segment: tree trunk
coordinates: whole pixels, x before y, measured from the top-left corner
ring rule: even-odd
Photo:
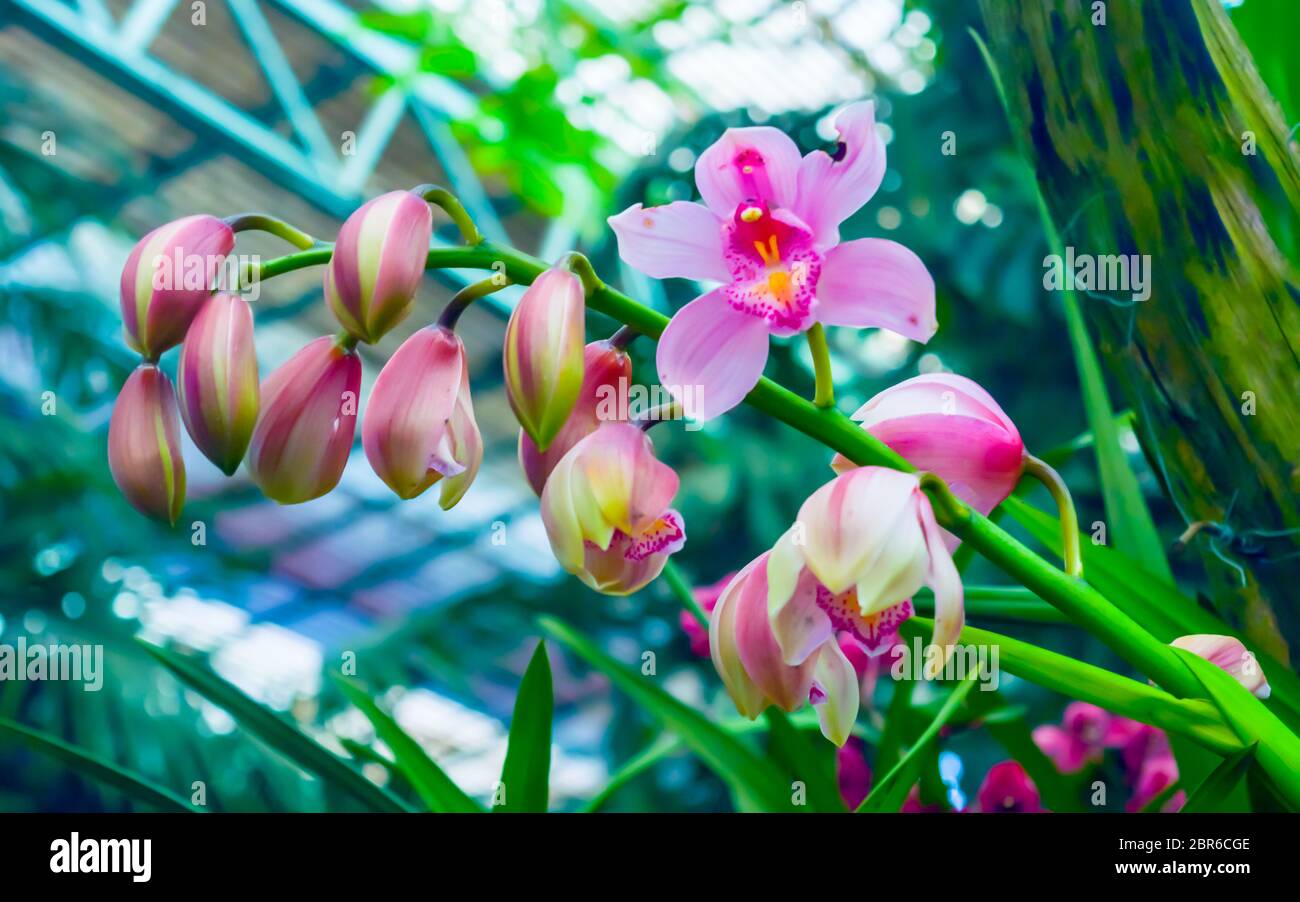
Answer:
[[[1287,641],[1300,639],[1300,324],[1300,269],[1295,250],[1296,212],[1300,207],[1300,159],[1287,142],[1287,128],[1221,6],[1214,0],[1092,3],[1084,0],[981,1],[988,42],[1006,93],[1015,137],[1026,153],[1063,243],[1079,255],[1149,255],[1149,299],[1134,302],[1131,290],[1079,292],[1109,367],[1138,417],[1139,438],[1166,491],[1188,523],[1209,522],[1188,545],[1204,556],[1216,609],[1282,660],[1288,660]]]

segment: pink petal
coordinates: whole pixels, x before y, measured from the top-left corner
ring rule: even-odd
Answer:
[[[798,196],[796,211],[812,227],[819,247],[829,247],[839,242],[839,225],[866,203],[876,192],[885,173],[886,161],[885,144],[875,128],[873,101],[854,104],[844,109],[836,118],[835,127],[839,134],[842,152],[838,161],[820,149],[809,154],[801,162],[798,177]]]
[[[944,544],[944,534],[937,524],[928,497],[917,488],[919,500],[918,513],[929,554],[929,566],[927,582],[933,591],[935,599],[934,629],[931,643],[941,646],[949,646],[957,643],[964,624],[964,592],[960,574]]]
[[[753,720],[768,706],[768,699],[747,673],[741,660],[737,645],[737,609],[740,596],[747,582],[755,570],[763,567],[766,555],[750,563],[735,576],[722,592],[710,617],[708,648],[713,664],[734,704],[742,715]]]
[[[1074,773],[1083,769],[1088,759],[1088,749],[1084,744],[1059,727],[1052,725],[1043,725],[1033,729],[1032,738],[1045,755],[1052,759],[1059,771],[1064,774]]]
[[[836,641],[825,642],[811,660],[812,668],[811,699],[817,711],[822,732],[825,737],[838,746],[843,746],[851,734],[859,710],[860,689],[855,670]]]
[[[1197,634],[1176,638],[1170,644],[1188,651],[1212,663],[1232,676],[1248,690],[1261,699],[1267,699],[1271,693],[1271,689],[1253,653],[1249,652],[1241,641],[1229,636],[1205,634]]]
[[[680,201],[667,205],[645,208],[639,203],[607,219],[617,238],[620,257],[632,267],[654,278],[661,279],[676,277],[717,282],[728,281],[729,275],[723,258],[722,221],[704,205]]]
[[[785,662],[791,665],[801,664],[815,651],[834,635],[830,618],[817,604],[817,581],[810,571],[803,567],[802,559],[791,543],[791,533],[786,533],[768,556],[767,570],[769,587],[768,600],[768,613],[771,629],[782,651]]]
[[[758,382],[768,355],[767,321],[733,310],[720,289],[699,297],[678,311],[661,336],[657,351],[657,367],[661,383],[686,406],[686,415],[700,421],[711,419],[735,407]]]
[[[718,218],[729,219],[739,205],[745,202],[792,209],[797,196],[799,171],[801,160],[797,145],[783,132],[771,126],[729,129],[712,145],[701,154],[695,169],[697,188],[708,207]]]
[[[921,343],[927,342],[938,328],[935,312],[935,287],[932,277],[917,255],[898,243],[884,239],[866,238],[834,246],[826,253],[817,288],[817,319],[828,325],[885,328]]]
[[[745,581],[736,600],[735,619],[735,645],[745,672],[755,685],[774,703],[786,711],[795,711],[807,701],[813,677],[810,663],[795,667],[787,665],[770,627],[767,610],[766,554],[760,563]]]

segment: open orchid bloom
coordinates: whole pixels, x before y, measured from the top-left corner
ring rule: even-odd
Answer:
[[[932,471],[946,482],[955,495],[985,516],[1011,494],[1025,467],[1025,447],[1015,425],[986,390],[968,378],[948,373],[934,373],[914,377],[882,391],[857,410],[852,416],[863,428],[921,470]],[[831,464],[836,472],[843,473],[856,466],[846,458],[837,454]],[[960,542],[956,537],[945,533],[950,551]]]
[[[956,642],[964,623],[963,588],[918,476],[878,467],[860,467],[839,476],[816,491],[801,507],[796,524],[777,541],[767,567],[769,587],[768,610],[772,629],[787,664],[798,664],[839,631],[849,633],[871,655],[879,655],[895,644],[899,624],[914,614],[910,600],[916,590],[927,584],[935,594],[934,644],[946,650]]]
[[[700,402],[688,414],[702,421],[734,408],[759,380],[769,352],[768,335],[787,336],[804,332],[815,324],[886,328],[922,343],[936,331],[934,281],[917,255],[901,245],[884,239],[861,239],[840,243],[839,225],[874,196],[885,172],[885,146],[875,127],[873,102],[861,102],[843,109],[835,123],[839,138],[834,155],[819,150],[802,157],[789,136],[772,127],[729,129],[697,161],[694,176],[704,204],[677,202],[650,208],[637,204],[608,220],[618,239],[620,256],[631,266],[654,278],[679,277],[722,284],[679,310],[662,335],[656,356],[661,383],[682,400],[696,396]]]
[[[833,637],[828,637],[795,665],[788,664],[773,632],[767,611],[769,553],[765,553],[741,570],[721,594],[710,619],[709,647],[714,666],[739,712],[753,721],[771,704],[791,713],[809,702],[817,708],[823,734],[838,746],[845,745],[859,710],[859,690],[856,672]]]
[[[1039,792],[1021,764],[1013,759],[996,764],[989,770],[976,795],[978,811],[984,813],[1043,813]]]
[[[550,543],[560,565],[597,591],[612,595],[626,595],[641,589],[659,575],[670,556],[686,543],[682,515],[668,507],[677,491],[679,479],[673,469],[655,458],[649,437],[637,426],[624,422],[607,422],[572,447],[548,477],[541,498],[541,513]]]
[[[1269,699],[1271,689],[1254,654],[1247,650],[1241,641],[1232,637],[1220,635],[1198,634],[1176,638],[1169,644],[1190,652],[1214,664],[1232,676],[1250,692],[1260,699]]]

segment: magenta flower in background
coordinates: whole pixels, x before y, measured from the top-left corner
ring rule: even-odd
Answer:
[[[935,373],[913,377],[878,393],[852,415],[866,430],[921,470],[933,472],[945,481],[956,496],[986,515],[1011,494],[1024,471],[1025,449],[1016,426],[988,393],[969,378],[947,373]],[[857,466],[838,453],[832,461],[832,468],[841,474]],[[945,531],[946,543],[951,551],[961,541]]]
[[[698,657],[705,658],[710,657],[710,650],[708,628],[700,623],[691,613],[683,610],[679,615],[679,622],[689,641],[691,652]],[[723,591],[735,576],[734,572],[714,583],[703,587],[695,587],[693,591],[694,597],[706,614],[712,614]]]
[[[185,499],[185,470],[181,450],[181,427],[175,395],[169,379],[156,365],[142,364],[131,374],[118,396],[111,415],[108,442],[108,459],[113,479],[128,501],[143,514],[175,524]]]
[[[976,810],[983,813],[1040,813],[1044,811],[1038,790],[1020,763],[1012,759],[994,765],[986,775],[976,794]]]
[[[1101,762],[1105,749],[1123,748],[1142,725],[1126,718],[1118,717],[1095,705],[1082,702],[1073,702],[1066,707],[1060,725],[1041,725],[1033,730],[1033,739],[1042,751],[1051,758],[1062,773],[1070,774],[1083,770],[1087,765]]]
[[[483,443],[474,416],[470,393],[469,368],[463,343],[454,332],[441,326],[429,326],[411,334],[385,365],[373,386],[362,429],[364,451],[375,472],[403,500],[418,496],[435,483],[441,482],[440,507],[448,510],[462,498],[477,473],[483,457]]]
[[[836,773],[839,792],[847,808],[851,811],[855,810],[869,794],[872,786],[872,772],[866,758],[866,743],[858,737],[850,736],[847,742],[836,751]]]
[[[262,386],[262,408],[249,447],[246,464],[254,481],[266,496],[283,504],[303,503],[326,494],[338,484],[351,451],[360,401],[361,363],[355,351],[342,346],[333,336],[323,336],[307,344],[265,380]]]
[[[806,331],[814,324],[886,328],[922,343],[937,330],[934,281],[917,255],[894,241],[870,238],[840,243],[839,225],[873,197],[885,173],[885,146],[875,127],[873,102],[861,102],[845,108],[837,117],[838,146],[834,156],[819,150],[802,157],[789,136],[772,127],[729,129],[696,161],[695,179],[704,204],[677,202],[647,209],[639,203],[608,220],[618,239],[620,256],[630,265],[654,278],[679,277],[723,284],[678,310],[659,341],[657,359],[660,382],[682,400],[699,397],[698,409],[686,411],[700,421],[714,417],[736,406],[760,379],[768,354],[769,335],[788,336]]]
[[[518,455],[521,467],[535,493],[541,495],[546,481],[553,469],[573,445],[596,430],[601,421],[598,412],[603,399],[619,391],[620,381],[631,382],[631,360],[625,350],[613,346],[608,339],[589,343],[585,348],[583,358],[583,377],[579,393],[572,411],[545,451],[539,451],[536,444],[526,430],[521,429],[518,447]]]
[[[1179,770],[1167,736],[1162,730],[1146,725],[1139,725],[1122,749],[1122,758],[1132,790],[1125,809],[1132,813],[1143,810],[1179,778]],[[1186,800],[1186,793],[1179,789],[1159,809],[1165,813],[1173,813],[1181,809]]]
[[[607,422],[572,447],[551,473],[541,496],[541,514],[552,550],[563,568],[600,593],[625,596],[644,587],[661,573],[669,557],[683,546],[686,540],[683,517],[669,506],[678,489],[678,474],[655,457],[649,436],[637,426],[624,422]]]
[[[130,346],[148,360],[155,360],[165,351],[182,341],[192,321],[209,297],[219,269],[234,246],[235,236],[231,227],[221,219],[206,214],[186,217],[162,225],[147,234],[134,246],[122,270],[120,281],[120,305],[126,339]]]
[[[194,319],[182,345],[178,370],[178,383],[181,414],[189,434],[203,454],[227,475],[233,474],[242,460],[257,420],[260,398],[258,369],[253,336],[253,317],[248,303],[243,298],[227,293],[217,293],[205,304]]]
[[[374,344],[411,311],[425,268],[432,230],[432,214],[427,201],[408,191],[392,191],[368,201],[350,215],[341,228],[324,278],[324,296],[340,324],[355,338]]]

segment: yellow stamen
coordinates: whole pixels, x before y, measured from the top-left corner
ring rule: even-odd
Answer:
[[[773,267],[779,264],[781,260],[778,243],[776,235],[772,234],[766,246],[762,241],[754,241],[753,245],[766,266]]]
[[[741,212],[740,217],[742,221],[749,223],[758,221],[762,216],[762,209],[758,207],[748,207]]]

